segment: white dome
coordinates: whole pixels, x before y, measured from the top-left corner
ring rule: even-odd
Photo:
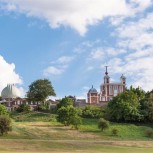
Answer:
[[[6,87],[2,90],[1,95],[3,99],[6,98],[15,98],[20,96],[20,92],[19,91],[15,86],[16,85],[8,84],[10,85],[6,85],[8,86]]]

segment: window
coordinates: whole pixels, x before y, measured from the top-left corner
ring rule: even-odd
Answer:
[[[118,92],[118,90],[116,89],[114,89],[114,96],[117,96]]]

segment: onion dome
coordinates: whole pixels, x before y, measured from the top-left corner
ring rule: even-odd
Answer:
[[[93,84],[92,87],[88,92],[89,93],[97,93],[97,91],[94,87],[93,89]]]
[[[19,89],[16,88],[14,84],[8,84],[10,85],[6,85],[8,86],[6,87],[2,90],[1,95],[3,99],[6,98],[15,98],[20,96],[20,94]]]

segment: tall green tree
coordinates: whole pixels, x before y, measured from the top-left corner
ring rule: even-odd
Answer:
[[[29,87],[29,92],[28,90],[27,95],[28,101],[37,101],[42,102],[44,103],[49,96],[54,96],[56,95],[53,87],[51,83],[48,79],[41,79],[37,80],[31,83],[31,85]]]
[[[108,104],[107,111],[107,116],[110,120],[117,121],[140,121],[143,117],[140,112],[140,104],[137,95],[132,91],[126,91],[122,93],[113,98]]]

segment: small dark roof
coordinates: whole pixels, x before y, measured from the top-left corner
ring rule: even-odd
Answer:
[[[127,79],[126,78],[126,77],[122,74],[121,78]]]
[[[88,92],[89,93],[97,93],[97,91],[94,87],[93,89],[93,84],[92,87]]]

